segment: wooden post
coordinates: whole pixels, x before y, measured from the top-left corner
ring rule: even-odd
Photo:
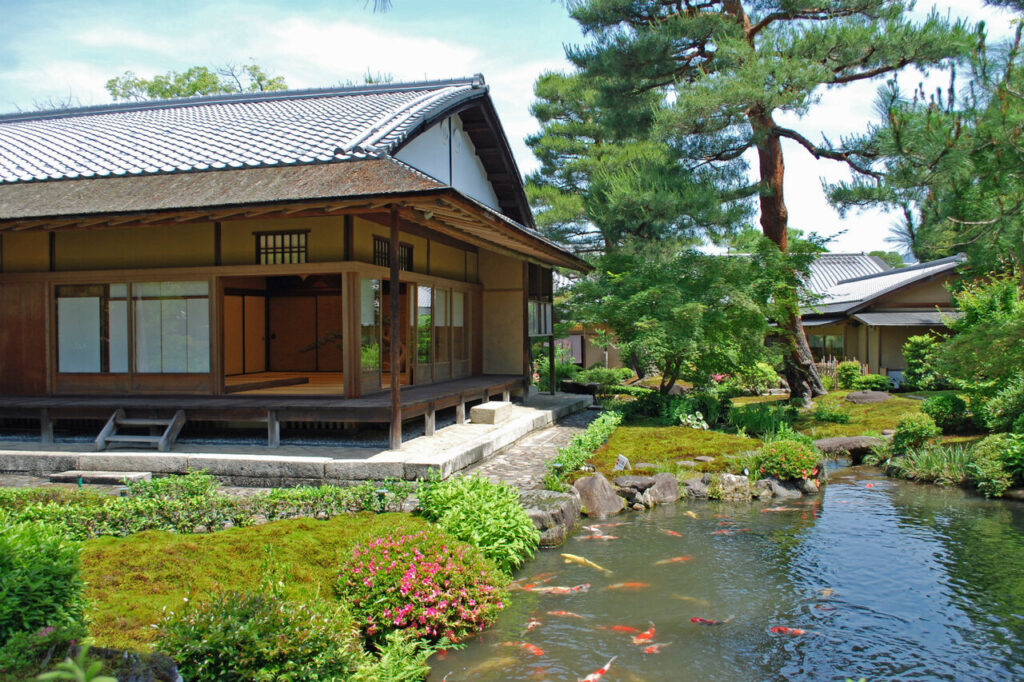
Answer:
[[[522,363],[522,369],[524,380],[524,388],[532,383],[531,352],[531,344],[529,322],[529,263],[524,261],[522,268],[522,332],[523,336]]]
[[[465,399],[464,395],[460,394],[458,403],[456,406],[456,424],[465,424],[466,406]]]
[[[267,415],[268,441],[268,448],[278,448],[280,445],[280,424],[277,418],[276,410],[268,410]]]
[[[44,408],[40,412],[40,443],[44,445],[50,445],[54,443],[54,432],[53,421],[50,417],[48,410]]]
[[[550,394],[555,396],[556,390],[555,347],[555,338],[553,333],[549,337],[549,380]]]
[[[389,277],[390,300],[389,304],[390,316],[389,324],[391,384],[390,388],[391,408],[390,449],[399,450],[402,444],[402,423],[400,385],[400,355],[401,327],[399,241],[399,219],[397,207],[392,206],[390,210]]]
[[[436,415],[434,404],[428,404],[424,417],[425,421],[425,436],[433,436],[435,431]]]

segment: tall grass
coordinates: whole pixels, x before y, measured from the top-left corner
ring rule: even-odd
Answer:
[[[888,465],[888,472],[895,477],[911,480],[948,485],[960,485],[968,481],[967,467],[973,460],[970,444],[957,444],[949,446],[926,446],[921,448],[909,449],[905,455],[891,458]]]

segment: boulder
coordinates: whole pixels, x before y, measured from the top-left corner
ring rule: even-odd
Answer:
[[[624,499],[629,506],[642,503],[642,493],[633,488],[625,487],[616,487],[615,489],[617,494]]]
[[[695,478],[687,480],[685,484],[685,493],[688,498],[697,499],[708,499],[708,484],[700,477],[695,477]]]
[[[868,390],[864,391],[855,391],[848,394],[844,400],[854,404],[870,404],[883,402],[891,398],[890,394],[885,391],[877,391]]]
[[[644,497],[652,504],[648,504],[648,506],[671,503],[677,501],[680,497],[679,485],[675,476],[669,473],[660,473],[653,476],[654,484],[644,493]]]
[[[566,379],[561,382],[560,387],[561,391],[567,393],[588,395],[595,396],[601,387],[599,383],[588,383],[578,382]]]
[[[793,499],[802,497],[803,494],[796,484],[790,481],[781,481],[775,478],[770,478],[765,480],[767,480],[772,492],[773,497],[781,499]]]
[[[772,496],[772,488],[769,479],[761,479],[756,482],[752,488],[751,494],[754,499],[770,499]]]
[[[722,488],[722,499],[728,501],[742,501],[749,500],[751,495],[750,490],[749,480],[746,476],[724,473],[718,478]]]
[[[836,437],[814,440],[814,446],[827,455],[833,456],[854,455],[863,455],[869,453],[873,447],[883,445],[882,439],[866,436],[853,436],[851,437]]]
[[[575,526],[581,512],[581,500],[574,488],[569,494],[545,490],[520,491],[520,502],[541,534],[540,547],[556,547],[564,543],[570,530]]]
[[[1024,488],[1012,488],[1005,491],[1003,495],[1003,499],[1010,499],[1018,501],[1024,501]]]
[[[819,486],[816,480],[808,478],[809,479],[801,479],[794,482],[803,495],[813,495],[819,493]]]
[[[615,489],[601,473],[579,479],[574,483],[574,487],[578,491],[583,509],[588,516],[599,517],[617,514],[622,511],[624,504],[624,499],[617,494]]]
[[[654,477],[631,475],[617,477],[611,482],[616,486],[623,488],[631,488],[641,493],[654,485],[655,481]]]

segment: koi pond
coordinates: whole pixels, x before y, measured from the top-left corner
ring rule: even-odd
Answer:
[[[580,529],[560,550],[544,550],[520,572],[513,601],[495,626],[459,649],[433,656],[431,680],[580,680],[596,672],[616,656],[604,681],[810,679],[1003,680],[1024,678],[1024,503],[991,502],[960,491],[888,480],[870,468],[835,469],[824,494],[815,498],[767,504],[681,504],[616,516],[594,530]],[[612,573],[562,560],[561,552],[584,557]],[[590,587],[573,591],[547,589],[586,585]]]

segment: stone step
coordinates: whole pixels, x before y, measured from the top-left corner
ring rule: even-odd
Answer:
[[[470,418],[473,423],[482,424],[497,424],[502,422],[511,417],[514,411],[514,407],[511,402],[503,401],[488,401],[480,404],[471,408],[470,413]]]
[[[123,442],[132,443],[130,442],[152,444],[160,442],[162,436],[136,435],[124,434],[108,435],[104,439],[108,442]]]
[[[89,471],[72,470],[63,472],[51,474],[49,480],[56,483],[77,483],[80,479],[82,484],[120,485],[126,482],[134,482],[152,479],[152,474],[148,472]]]

